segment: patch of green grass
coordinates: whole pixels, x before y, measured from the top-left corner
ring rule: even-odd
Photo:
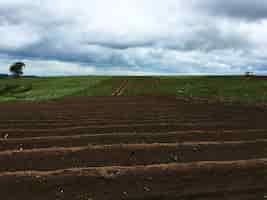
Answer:
[[[113,91],[120,86],[126,78],[128,81],[127,86],[121,95],[128,96],[144,95],[163,96],[171,96],[199,98],[203,98],[217,101],[226,101],[246,103],[267,103],[267,80],[262,79],[250,78],[239,76],[188,76],[166,77],[103,77],[89,76],[87,77],[68,77],[34,78],[20,78],[16,79],[12,78],[0,78],[0,101],[28,100],[32,100],[36,101],[61,98],[65,96],[111,96]]]
[[[87,89],[88,90],[83,90],[85,91],[79,93],[79,95],[88,96],[111,96],[113,92],[116,88],[120,87],[120,86],[122,82],[125,78],[126,77],[110,77],[102,81],[98,84],[94,85],[95,86]]]
[[[85,95],[94,95],[92,90],[92,94],[90,93],[92,88],[104,81],[110,78],[106,77],[52,77],[50,78],[0,78],[0,101],[28,100],[39,101],[41,100],[56,99],[66,96]]]
[[[267,103],[267,80],[254,78],[249,78],[242,76],[180,76],[174,77],[146,77],[128,78],[128,86],[122,95],[128,96],[135,95],[150,95],[169,96],[167,95],[189,98],[201,98],[208,99],[214,101],[225,101],[229,102],[250,103]]]
[[[161,78],[162,84],[159,90],[162,94],[174,94],[178,96],[185,97],[200,97],[209,99],[213,100],[217,100],[248,103],[263,103],[267,102],[267,80],[242,77],[243,76],[218,76],[216,77],[174,77],[176,78],[163,77]]]

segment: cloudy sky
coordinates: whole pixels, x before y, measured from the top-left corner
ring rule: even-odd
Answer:
[[[70,75],[91,74],[124,75],[171,74],[242,74],[246,71],[252,71],[259,74],[267,74],[267,0],[261,0],[178,0],[60,0],[0,0],[0,73],[7,73],[9,64],[16,61],[23,61],[27,63],[26,74],[49,75]]]

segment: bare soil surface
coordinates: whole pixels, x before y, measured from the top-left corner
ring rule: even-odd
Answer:
[[[114,93],[113,91],[112,96],[121,96],[123,92],[126,88],[128,83],[128,80],[124,80],[118,88],[114,90]]]
[[[139,200],[147,199],[152,200],[171,199],[231,199],[235,200],[262,199],[267,191],[266,185],[267,151],[267,109],[263,107],[247,105],[208,103],[178,99],[174,97],[130,97],[120,96],[127,88],[127,82],[123,83],[115,92],[113,97],[68,97],[63,100],[58,100],[46,102],[34,102],[0,103],[0,190],[1,198],[7,200],[45,200],[49,199],[86,200],[115,200],[126,199]]]

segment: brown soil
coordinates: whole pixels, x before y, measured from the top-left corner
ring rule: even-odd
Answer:
[[[21,151],[10,151],[0,152],[0,161],[6,165],[0,165],[0,171],[40,170],[52,170],[76,167],[91,167],[114,166],[150,165],[157,163],[167,163],[176,162],[181,163],[197,161],[218,161],[239,160],[267,157],[267,152],[262,151],[265,146],[267,146],[267,141],[242,142],[244,141],[221,143],[216,142],[196,143],[166,144],[143,144],[96,146],[85,147],[65,148],[55,148],[37,149]]]
[[[121,96],[123,92],[126,88],[128,83],[128,80],[123,80],[125,81],[122,81],[121,85],[117,88],[116,88],[112,94],[112,96]]]
[[[6,200],[21,199],[26,199],[31,200],[40,199],[44,200],[49,199],[64,199],[68,200],[85,199],[139,199],[200,199],[231,199],[235,200],[254,199],[263,199],[266,183],[263,176],[263,172],[267,165],[266,160],[246,160],[248,161],[220,162],[197,162],[186,164],[175,164],[127,167],[82,168],[44,172],[30,171],[7,173],[0,173],[0,180],[1,194]]]
[[[263,199],[264,194],[267,190],[266,186],[267,148],[267,108],[241,105],[225,105],[217,103],[190,102],[172,97],[126,97],[120,96],[127,86],[127,82],[122,84],[120,88],[113,97],[70,97],[60,100],[39,103],[27,102],[0,104],[0,190],[1,198],[7,200],[20,200],[75,199],[83,200],[156,199],[235,199]]]
[[[19,148],[28,149],[46,148],[57,147],[72,147],[89,145],[124,144],[128,144],[143,143],[147,144],[156,143],[195,142],[206,141],[217,141],[221,142],[230,141],[236,141],[240,140],[245,141],[249,141],[257,139],[267,139],[266,130],[258,130],[257,129],[253,130],[221,131],[181,131],[173,132],[151,133],[119,133],[97,134],[81,135],[59,136],[35,137],[22,138],[0,139],[0,151],[11,150],[18,150]]]

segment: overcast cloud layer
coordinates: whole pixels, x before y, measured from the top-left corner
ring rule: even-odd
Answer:
[[[0,0],[0,73],[7,73],[9,64],[20,59],[28,65],[26,74],[51,75],[106,74],[115,75],[128,74],[132,75],[163,74],[239,74],[249,70],[259,74],[267,74],[267,0],[237,0],[231,1],[217,0],[89,0]]]

